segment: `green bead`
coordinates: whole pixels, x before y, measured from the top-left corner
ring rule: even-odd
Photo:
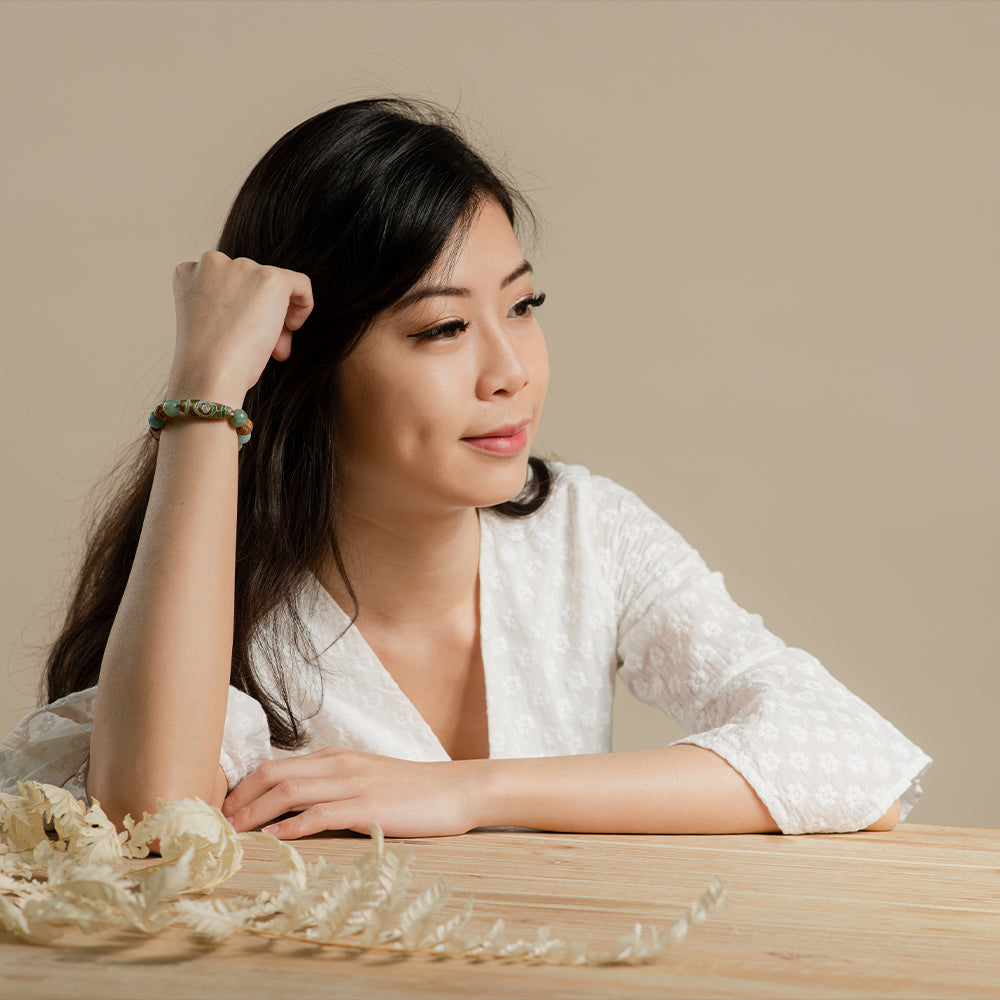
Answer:
[[[159,430],[166,426],[165,422],[156,417],[155,410],[149,414],[148,423],[151,429],[155,430]]]
[[[229,417],[229,421],[232,426],[237,429],[245,425],[248,419],[247,413],[241,409],[235,409]]]
[[[162,404],[164,413],[169,417],[175,417],[179,415],[181,411],[181,405],[179,400],[175,399],[168,399]]]

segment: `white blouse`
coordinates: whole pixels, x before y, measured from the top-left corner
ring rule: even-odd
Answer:
[[[584,754],[609,751],[615,672],[638,699],[664,709],[689,734],[678,741],[711,749],[746,777],[784,833],[853,831],[875,822],[900,797],[904,818],[922,792],[919,781],[931,759],[833,677],[810,654],[786,646],[728,596],[720,573],[710,573],[695,550],[629,491],[580,467],[555,465],[552,495],[536,514],[518,520],[481,510],[480,615],[491,758]],[[320,653],[314,666],[290,647],[286,665],[293,706],[307,733],[307,750],[337,745],[415,761],[448,760],[447,752],[344,613],[314,578],[302,591],[299,611]],[[82,796],[95,691],[92,687],[31,713],[0,745],[0,790],[11,791],[20,778],[65,785]],[[220,763],[232,788],[265,759],[289,755],[270,746],[264,712],[255,700],[231,687]]]

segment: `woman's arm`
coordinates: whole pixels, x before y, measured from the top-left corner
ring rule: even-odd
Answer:
[[[703,748],[682,744],[654,750],[561,757],[416,763],[334,748],[263,764],[230,794],[222,809],[239,831],[251,830],[290,812],[298,813],[267,828],[285,840],[329,829],[351,829],[366,833],[375,820],[389,836],[405,837],[455,835],[479,826],[520,826],[546,830],[598,833],[708,834],[777,832],[778,827],[747,781],[722,758]],[[898,817],[898,803],[870,829],[891,829]]]
[[[155,800],[196,795],[219,805],[227,791],[218,768],[232,656],[238,441],[228,422],[184,418],[175,420],[161,433],[155,478],[134,562],[103,658],[91,742],[88,789],[114,821],[155,808]],[[181,264],[174,273],[178,320],[177,344],[167,392],[171,398],[206,398],[236,407],[258,378],[269,356],[288,357],[291,332],[302,324],[313,304],[307,277],[210,252],[197,263]]]
[[[519,825],[559,831],[686,834],[778,832],[778,828],[767,809],[744,778],[715,753],[687,744],[659,749],[602,755],[554,758],[549,768],[544,762],[527,758],[494,762],[499,766],[486,776],[485,814],[518,816],[508,820],[488,819],[486,825]]]
[[[562,831],[680,834],[779,833],[779,828],[763,803],[743,776],[712,751],[693,745],[680,744],[660,749],[551,759],[522,759],[481,762],[497,766],[484,770],[482,804],[485,816],[509,816],[517,819],[491,819],[477,825],[518,825]],[[870,828],[891,829],[898,819],[898,802]]]
[[[172,799],[194,794],[212,802],[218,794],[216,779],[226,709],[232,645],[236,507],[236,440],[228,424],[180,419],[161,435],[154,483],[133,567],[103,658],[91,742],[87,789],[117,824],[127,812],[155,811],[156,796]]]

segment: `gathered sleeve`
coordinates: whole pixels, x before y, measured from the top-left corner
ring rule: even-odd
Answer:
[[[91,733],[97,688],[93,687],[69,695],[31,712],[0,742],[0,793],[16,793],[18,782],[34,781],[64,787],[86,802],[86,782]],[[260,704],[248,695],[229,686],[227,712],[219,763],[223,770],[230,790],[262,762],[272,756],[266,717]]]
[[[885,815],[898,798],[903,819],[921,794],[920,779],[931,759],[879,714],[830,675],[811,654],[787,646],[765,628],[761,618],[740,608],[727,593],[721,574],[709,571],[696,551],[635,496],[620,489],[615,517],[605,508],[605,523],[615,522],[608,557],[617,568],[619,674],[636,698],[665,710],[689,734],[676,741],[713,750],[744,776],[784,833],[845,832],[863,829]]]

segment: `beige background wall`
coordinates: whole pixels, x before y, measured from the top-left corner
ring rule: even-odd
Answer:
[[[0,3],[3,215],[2,598],[0,602],[0,731],[32,705],[39,658],[79,545],[82,502],[97,474],[138,433],[164,379],[172,342],[171,267],[212,245],[228,202],[253,160],[288,126],[338,100],[397,90],[459,106],[494,150],[502,150],[545,221],[545,238],[532,252],[549,301],[543,313],[555,375],[541,440],[543,452],[585,464],[634,488],[724,571],[733,594],[790,642],[805,647],[937,758],[915,821],[1000,827],[996,776],[998,488],[997,429],[1000,123],[1000,3],[609,3]],[[615,739],[621,748],[655,744],[675,732],[668,722],[635,705],[619,709]]]

